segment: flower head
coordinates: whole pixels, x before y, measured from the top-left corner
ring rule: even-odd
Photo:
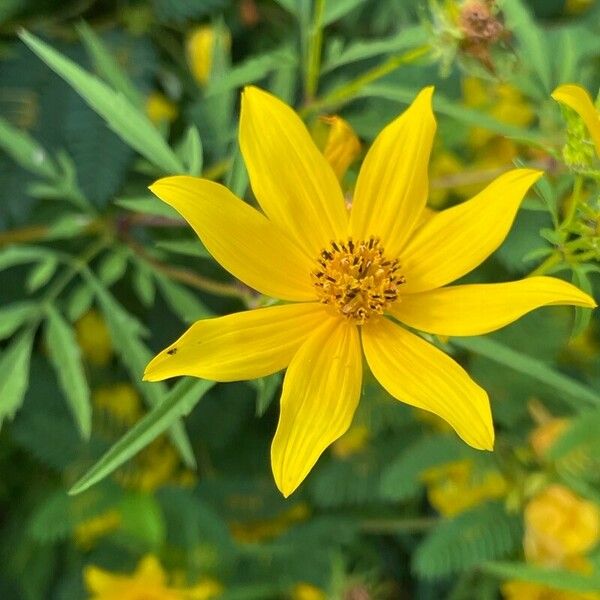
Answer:
[[[492,450],[494,434],[488,396],[455,361],[408,328],[440,335],[476,335],[500,328],[537,307],[549,304],[595,305],[592,298],[560,279],[537,277],[509,283],[444,287],[480,264],[501,244],[529,187],[541,176],[541,172],[519,168],[504,174],[469,201],[431,216],[423,217],[428,194],[428,162],[436,126],[431,104],[433,88],[422,89],[410,107],[380,133],[365,157],[357,180],[350,212],[334,172],[293,110],[275,97],[255,87],[247,87],[242,96],[240,144],[254,193],[263,212],[256,210],[216,183],[183,175],[161,179],[150,189],[175,209],[190,223],[214,257],[234,276],[260,292],[288,303],[197,322],[178,340],[156,356],[146,368],[145,379],[155,381],[184,374],[219,381],[233,381],[265,376],[288,367],[282,390],[280,418],[271,451],[273,473],[278,487],[286,497],[298,487],[326,448],[349,429],[361,392],[363,351],[372,373],[390,394],[408,404],[435,413],[447,421],[464,441],[476,448]]]

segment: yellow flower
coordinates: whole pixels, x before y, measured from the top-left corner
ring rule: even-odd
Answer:
[[[143,413],[141,400],[139,394],[133,386],[127,383],[121,383],[99,388],[94,391],[92,397],[95,407],[105,411],[113,417],[121,424],[131,426],[141,417]]]
[[[337,177],[341,180],[349,167],[359,155],[361,148],[360,142],[354,131],[347,121],[337,116],[331,116],[322,118],[330,127],[323,153]]]
[[[80,523],[75,527],[74,536],[76,544],[84,549],[91,548],[97,540],[119,528],[121,524],[121,515],[117,510],[111,509],[107,511]]]
[[[482,472],[474,471],[472,461],[468,460],[462,460],[429,469],[423,473],[422,479],[426,482],[429,502],[443,516],[451,517],[491,499],[500,498],[506,494],[507,488],[506,480],[496,469],[489,469]]]
[[[540,425],[533,430],[530,436],[530,443],[535,453],[539,458],[543,458],[547,451],[551,448],[554,443],[562,434],[569,425],[569,419],[554,418]]]
[[[525,522],[524,548],[527,560],[535,563],[547,565],[564,565],[570,557],[579,556],[594,547],[600,538],[600,511],[595,504],[579,497],[562,485],[555,484],[548,487],[534,497],[527,505],[524,512]]]
[[[165,122],[172,122],[177,118],[178,114],[177,106],[162,94],[158,92],[152,92],[148,97],[146,103],[146,113],[148,117],[153,123],[158,124]]]
[[[152,382],[184,374],[223,382],[257,378],[287,368],[282,391],[280,417],[270,453],[275,482],[286,497],[302,482],[325,449],[348,430],[361,394],[362,374],[361,342],[370,370],[389,393],[407,404],[439,414],[471,447],[492,450],[494,433],[488,396],[455,361],[420,336],[390,319],[389,315],[411,328],[438,335],[471,336],[496,330],[537,307],[550,304],[571,304],[594,307],[594,300],[567,282],[549,277],[535,277],[508,283],[443,287],[475,268],[501,244],[529,187],[542,175],[538,170],[518,169],[505,173],[471,200],[436,214],[421,224],[428,193],[427,165],[436,127],[431,105],[433,88],[423,89],[409,108],[380,133],[366,156],[357,179],[351,212],[346,209],[342,192],[332,168],[314,144],[307,129],[293,110],[275,97],[253,86],[242,93],[240,144],[254,193],[264,213],[257,211],[215,182],[187,176],[166,177],[150,187],[154,194],[176,209],[191,225],[217,261],[233,275],[262,294],[291,302],[197,322],[178,340],[152,359],[143,377]]]
[[[594,104],[588,92],[580,86],[575,84],[566,84],[560,86],[553,91],[552,98],[561,104],[566,106],[573,110],[577,113],[584,123],[595,146],[596,153],[600,158],[600,113]]]
[[[85,359],[90,363],[97,366],[106,366],[113,356],[113,350],[110,336],[106,325],[103,318],[96,310],[92,309],[83,315],[75,324],[75,329],[78,343]]]
[[[307,504],[297,504],[279,514],[272,519],[256,520],[249,522],[231,522],[229,525],[232,536],[239,542],[252,543],[258,542],[279,536],[293,525],[306,520],[310,515],[310,510]]]
[[[186,47],[188,63],[194,77],[201,85],[205,85],[209,80],[212,69],[215,44],[218,42],[217,37],[217,32],[213,26],[205,25],[196,28],[188,38]],[[229,34],[224,32],[223,42],[226,46],[230,46],[230,41]]]
[[[505,600],[596,600],[600,599],[600,594],[592,592],[588,593],[580,593],[554,589],[541,584],[521,581],[509,581],[502,585],[502,595]]]
[[[291,600],[326,600],[326,595],[322,590],[315,586],[307,583],[302,582],[295,585],[292,591]]]
[[[136,571],[131,575],[116,575],[94,566],[85,567],[84,577],[87,588],[91,595],[89,600],[208,600],[218,597],[222,590],[221,585],[212,580],[203,580],[193,587],[189,588],[175,588],[167,586],[167,577],[156,556],[148,555],[139,562]]]

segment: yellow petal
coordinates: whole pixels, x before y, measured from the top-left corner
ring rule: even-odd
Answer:
[[[299,117],[290,107],[272,95],[250,85],[243,91],[240,124],[240,146],[248,172],[252,188],[260,205],[269,218],[283,230],[291,234],[312,259],[332,241],[347,238],[347,215],[340,186],[331,167],[316,147],[309,133]]]
[[[314,332],[292,359],[284,380],[279,423],[271,448],[272,467],[276,484],[285,497],[289,496],[302,482],[325,449],[348,430],[360,397],[362,372],[360,344],[357,328],[346,321],[332,320]]]
[[[571,84],[565,84],[556,88],[552,94],[552,98],[558,102],[569,107],[577,113],[584,122],[596,147],[596,152],[600,157],[600,112],[594,105],[592,99],[587,91],[579,85]]]
[[[292,301],[312,300],[316,297],[309,276],[314,264],[281,231],[259,212],[236,197],[222,185],[203,179],[186,176],[174,176],[161,179],[150,186],[151,191],[181,214],[184,219],[191,225],[206,247],[217,261],[233,275],[251,287],[266,295]]]
[[[319,303],[299,303],[251,310],[220,317],[197,321],[176,341],[156,356],[145,369],[144,380],[157,381],[176,376],[187,375],[217,381],[234,381],[251,379],[268,375],[283,369],[287,366],[297,350],[313,330],[330,318]]]
[[[146,555],[139,562],[135,572],[135,578],[144,581],[144,583],[153,585],[159,587],[165,585],[166,581],[166,575],[160,563],[156,557],[152,555]]]
[[[415,294],[404,295],[389,311],[402,322],[416,329],[440,335],[453,336],[470,336],[491,332],[512,322],[534,309],[548,305],[571,305],[593,308],[597,305],[592,298],[571,284],[559,279],[548,277],[534,277],[518,281],[495,284],[477,284],[452,286]]]
[[[323,151],[324,156],[331,166],[339,180],[342,179],[348,168],[357,157],[360,152],[361,146],[360,142],[354,131],[347,121],[338,116],[330,116],[323,119],[330,127],[325,147]]]
[[[400,260],[406,281],[402,288],[402,293],[413,293],[440,287],[471,271],[500,246],[511,227],[520,204],[527,191],[541,176],[543,172],[527,169],[515,169],[498,177],[474,198],[436,214],[418,231],[401,253]]]
[[[383,318],[364,325],[362,337],[364,351],[371,371],[385,389],[394,397],[412,406],[432,412],[448,422],[465,442],[475,448],[489,450],[493,449],[494,433],[488,396],[454,360],[421,338],[386,319]]]
[[[86,586],[89,592],[101,596],[109,593],[112,591],[122,578],[114,575],[106,571],[95,566],[86,566],[84,570],[84,578]]]
[[[379,237],[388,256],[396,256],[417,223],[426,203],[428,192],[428,163],[436,127],[431,105],[433,86],[422,90],[407,110],[380,133],[367,153],[359,174],[355,190],[350,221],[351,235],[357,239],[366,239],[370,236]]]

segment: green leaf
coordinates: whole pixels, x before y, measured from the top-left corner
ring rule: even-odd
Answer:
[[[85,47],[93,62],[95,68],[101,77],[116,90],[124,95],[134,106],[141,107],[145,104],[142,96],[135,87],[131,80],[121,68],[118,63],[102,40],[87,23],[81,22],[76,28]]]
[[[210,254],[199,239],[193,240],[165,240],[156,242],[156,246],[173,253],[199,258],[211,258]]]
[[[162,171],[172,174],[185,172],[184,167],[158,131],[142,111],[134,106],[121,92],[116,92],[96,77],[90,74],[47,44],[26,31],[20,33],[20,37],[47,65],[72,86],[75,90],[107,123],[109,127],[129,145]]]
[[[150,306],[153,304],[155,295],[155,289],[154,280],[151,271],[147,268],[142,267],[138,264],[134,270],[132,282],[134,289],[138,297],[144,306]]]
[[[34,329],[26,329],[7,347],[3,351],[0,357],[0,425],[7,417],[11,420],[22,404],[29,380],[29,368],[34,335]]]
[[[326,2],[323,19],[323,26],[326,26],[344,17],[353,10],[366,3],[366,0],[335,0],[335,2],[332,1]]]
[[[256,379],[251,382],[257,391],[256,402],[256,416],[259,417],[263,416],[274,399],[277,391],[281,383],[282,377],[282,373],[275,373],[272,375]]]
[[[572,338],[576,337],[584,331],[588,326],[590,322],[592,313],[592,309],[579,307],[575,307],[575,317],[572,334]],[[573,264],[572,269],[572,282],[580,289],[588,294],[593,296],[593,291],[591,282],[585,270],[581,268],[578,264]]]
[[[80,351],[75,334],[71,326],[53,306],[48,306],[47,313],[46,340],[49,357],[80,433],[84,439],[88,439],[91,433],[92,417],[92,409],[90,399],[90,390],[84,370]]]
[[[103,479],[136,454],[172,425],[180,418],[188,414],[208,390],[213,386],[214,382],[188,378],[179,382],[168,395],[165,400],[140,420],[115,444],[98,461],[70,490],[69,494],[77,494],[82,492]]]
[[[165,276],[157,276],[156,280],[162,294],[172,311],[186,323],[191,323],[201,318],[209,316],[213,314],[197,297],[192,291],[181,285],[172,281]]]
[[[563,393],[566,399],[570,400],[574,406],[581,408],[581,401],[596,405],[600,404],[600,395],[593,389],[557,371],[542,361],[508,347],[501,343],[489,337],[466,337],[462,338],[452,338],[452,344],[483,356],[497,363],[508,367],[535,379],[544,384],[550,386]]]
[[[134,540],[137,544],[141,543],[145,549],[157,551],[164,542],[166,535],[166,524],[160,506],[153,495],[141,493],[132,493],[126,495],[118,505],[119,512],[121,516],[123,533]]]
[[[4,119],[0,117],[0,147],[17,163],[24,168],[36,174],[49,179],[54,179],[58,177],[58,171],[57,167],[42,146],[38,143],[25,132],[15,128]]]
[[[132,212],[178,220],[182,220],[180,216],[175,210],[165,203],[154,196],[141,196],[143,197],[119,198],[113,200],[115,204]]]
[[[58,261],[54,256],[50,256],[37,264],[31,271],[27,277],[26,282],[26,288],[29,293],[33,293],[48,283],[55,273],[58,265]]]
[[[103,284],[107,287],[111,286],[123,277],[127,268],[127,255],[118,248],[116,251],[108,253],[101,262],[98,268],[98,275]]]
[[[66,310],[66,315],[71,322],[75,322],[85,314],[91,307],[94,297],[93,291],[84,283],[83,283],[76,286],[69,296],[67,301]]]
[[[188,173],[193,176],[201,176],[203,165],[203,150],[200,135],[196,126],[192,125],[188,127],[184,138],[177,150],[178,155],[188,168]]]
[[[248,173],[239,147],[236,142],[233,160],[230,169],[227,174],[225,184],[234,194],[241,198],[245,197],[249,182]]]
[[[26,322],[39,312],[39,306],[35,302],[29,301],[19,301],[0,308],[0,340],[5,339],[9,337]]]
[[[554,567],[549,568],[513,562],[488,562],[480,566],[482,570],[503,579],[518,580],[546,585],[556,589],[575,592],[597,592],[600,588],[600,574],[594,573],[587,575],[580,574]]]
[[[508,515],[500,503],[487,503],[462,513],[453,519],[442,521],[426,538],[418,547],[413,557],[413,569],[420,575],[426,578],[433,579],[447,576],[476,566],[487,560],[500,558],[520,547],[522,534],[521,524],[518,516]]]
[[[0,253],[0,271],[11,267],[32,262],[43,261],[54,259],[56,255],[53,250],[40,246],[13,245],[3,249]]]
[[[326,58],[322,69],[322,73],[328,72],[343,66],[385,54],[393,54],[403,52],[421,45],[427,41],[427,33],[421,25],[407,28],[386,39],[380,40],[357,41],[350,44],[340,52]]]

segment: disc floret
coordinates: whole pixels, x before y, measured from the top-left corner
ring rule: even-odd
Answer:
[[[333,242],[322,251],[318,259],[318,268],[311,274],[319,300],[323,303],[329,305],[342,315],[360,325],[364,324],[371,316],[383,314],[385,309],[398,299],[399,287],[406,280],[400,273],[400,265],[397,259],[388,259],[385,255],[379,239],[374,236],[364,241],[355,241],[350,238],[344,242]]]

